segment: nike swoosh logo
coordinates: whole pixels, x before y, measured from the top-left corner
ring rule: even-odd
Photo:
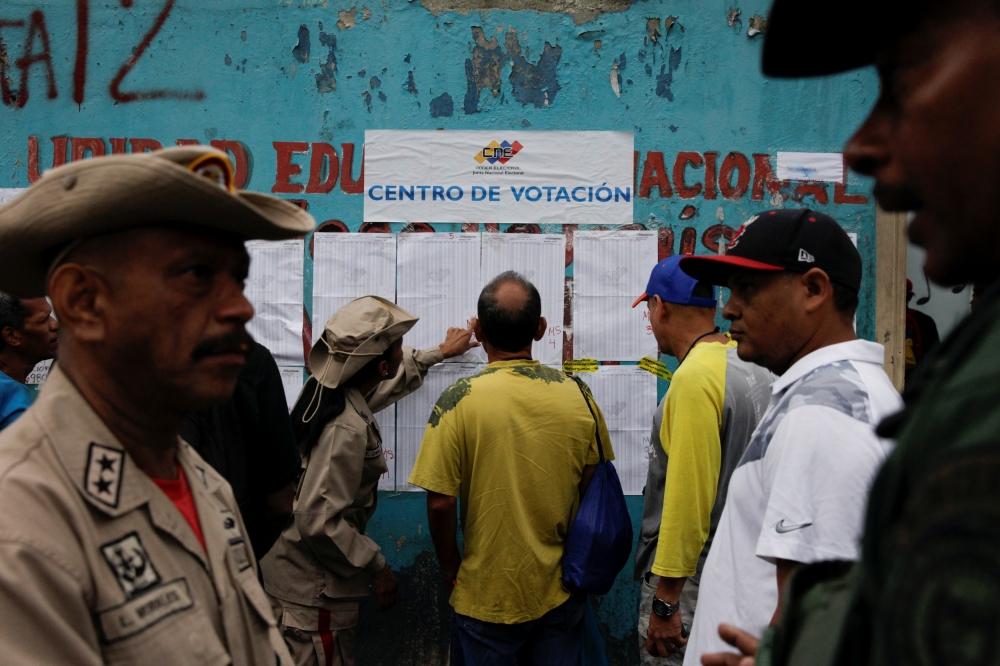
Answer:
[[[780,534],[782,534],[804,528],[812,525],[812,523],[806,523],[795,525],[785,525],[782,519],[775,527],[776,531]]]

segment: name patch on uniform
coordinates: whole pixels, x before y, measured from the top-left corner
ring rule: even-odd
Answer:
[[[189,609],[195,605],[186,579],[180,578],[149,590],[122,604],[99,612],[99,619],[103,636],[106,642],[110,643],[124,639],[134,635],[152,626],[167,617],[181,611]]]
[[[89,450],[87,463],[85,470],[84,488],[88,494],[102,503],[113,508],[117,508],[119,501],[122,477],[125,457],[124,451],[97,443],[91,443]]]
[[[100,546],[103,555],[110,566],[126,596],[131,598],[148,589],[160,583],[161,579],[159,574],[152,563],[146,551],[137,532],[134,531],[117,540]]]
[[[382,453],[382,447],[380,442],[375,448],[366,450],[364,455],[365,459],[373,459],[379,457]]]
[[[234,563],[239,571],[243,571],[251,567],[251,563],[247,548],[246,541],[241,537],[229,539],[229,550],[232,555]]]

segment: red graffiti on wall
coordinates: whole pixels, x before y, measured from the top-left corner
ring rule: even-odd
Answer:
[[[39,69],[44,73],[48,99],[57,99],[58,93],[53,64],[53,54],[44,12],[39,9],[31,10],[27,20],[0,18],[0,47],[3,46],[3,30],[18,28],[26,31],[23,55],[12,63],[20,71],[19,86],[15,92],[7,80],[7,58],[0,58],[0,100],[5,105],[23,109],[30,97],[30,74]],[[202,100],[206,94],[201,89],[186,91],[161,88],[142,90],[123,91],[121,87],[126,77],[130,74],[165,24],[174,8],[176,0],[166,0],[151,26],[136,46],[132,47],[129,58],[121,65],[108,85],[109,96],[117,103],[128,103],[142,100],[157,99]],[[73,99],[78,105],[83,103],[85,97],[90,39],[90,0],[76,0],[76,47],[72,77],[73,83]],[[133,8],[134,0],[119,0],[124,9]]]

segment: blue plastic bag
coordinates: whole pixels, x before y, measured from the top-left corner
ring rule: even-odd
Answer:
[[[603,595],[610,590],[618,574],[626,564],[631,553],[633,534],[631,521],[618,475],[612,463],[604,458],[599,425],[596,429],[600,462],[581,501],[580,507],[570,528],[562,560],[562,582],[569,591]],[[593,416],[593,411],[582,386],[579,387]]]

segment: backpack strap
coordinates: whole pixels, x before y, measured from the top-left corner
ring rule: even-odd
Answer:
[[[595,423],[595,434],[597,441],[600,459],[600,463],[606,463],[600,434],[600,428],[590,400],[587,396],[587,391],[584,386],[584,383],[578,377],[573,376],[569,377],[577,384],[588,408]]]

